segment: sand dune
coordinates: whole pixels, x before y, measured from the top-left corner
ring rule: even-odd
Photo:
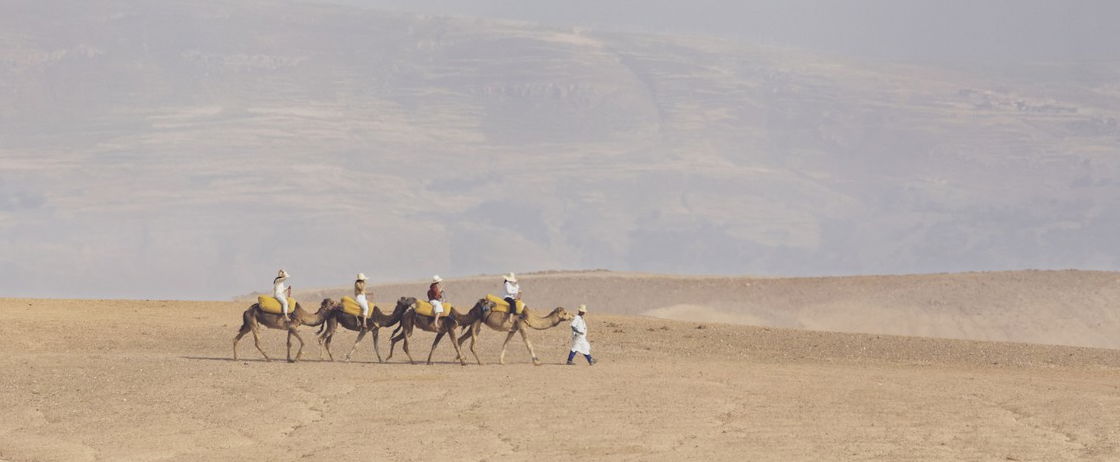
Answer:
[[[231,361],[230,343],[246,303],[0,299],[0,441],[0,461],[400,460],[775,460],[925,460],[1107,461],[1120,459],[1120,431],[1115,417],[1120,409],[1120,351],[1099,349],[820,332],[593,314],[589,323],[597,366],[564,367],[567,328],[531,332],[544,366],[533,367],[520,343],[512,347],[509,366],[494,365],[501,335],[484,331],[479,349],[488,365],[460,367],[446,343],[436,351],[436,365],[375,364],[367,342],[351,364],[320,362],[308,328],[303,335],[311,343],[300,363],[262,362],[249,341],[241,343],[242,361]],[[263,348],[282,357],[284,335],[272,330],[263,334]],[[696,306],[669,305],[672,312],[725,316]],[[633,275],[578,275],[612,285]],[[419,333],[415,351],[426,354],[430,334]],[[341,333],[335,344],[346,347],[354,333]],[[528,276],[525,283],[543,298],[543,290]]]
[[[607,272],[549,272],[522,276],[526,300],[534,306],[574,306],[583,302],[604,313],[817,330],[1113,348],[1120,348],[1120,272],[1064,271],[1023,271],[924,275],[805,278],[690,277]],[[451,280],[446,283],[451,301],[466,306],[485,294],[500,291],[499,275]],[[378,301],[404,295],[424,296],[426,281],[375,286]],[[346,289],[300,291],[301,298],[315,300],[343,295]]]

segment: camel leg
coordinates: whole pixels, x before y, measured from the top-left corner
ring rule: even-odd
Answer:
[[[374,328],[372,332],[372,336],[373,350],[378,359],[379,363],[384,363],[380,354],[378,344],[379,332],[379,328]]]
[[[458,359],[460,360],[462,366],[466,366],[466,362],[461,350],[461,347],[455,336],[454,327],[448,331],[448,335],[450,340],[456,351]]]
[[[435,349],[438,344],[442,338],[445,334],[445,332],[441,331],[437,333],[437,334],[433,342],[426,364],[431,366],[431,359]]]
[[[510,341],[516,333],[516,331],[510,331],[507,335],[506,339],[503,343],[500,355],[499,363],[503,365],[505,364],[504,359],[506,352],[507,346]]]
[[[386,357],[386,361],[390,360],[393,356],[396,344],[401,341],[403,337],[403,333],[398,333],[396,330],[392,335],[390,341],[391,342],[389,355]]]
[[[409,348],[409,335],[402,331],[403,340],[402,349],[406,354],[409,359],[410,364],[416,364],[411,356]]]
[[[287,341],[287,361],[290,362],[294,362],[291,357],[292,337],[292,330],[290,329],[288,330]]]
[[[534,365],[539,366],[540,362],[538,358],[535,354],[534,350],[530,341],[528,338],[524,328],[522,327],[518,329],[518,330],[527,347],[529,351]]]
[[[243,324],[240,329],[238,333],[233,340],[233,359],[236,360],[238,359],[237,346],[242,337],[252,329],[247,325]]]
[[[467,335],[466,333],[462,336],[458,337],[457,341],[456,339],[456,343],[458,343],[461,347],[462,342],[466,341],[465,340],[465,336]],[[469,332],[469,326],[468,329],[467,328],[466,332]],[[454,358],[457,359],[461,359],[458,357]]]
[[[322,345],[326,351],[330,361],[334,361],[332,352],[330,348],[331,342],[333,339],[333,332],[329,332],[322,341]]]
[[[297,332],[293,329],[289,329],[288,343],[289,349],[289,354],[290,356],[291,338],[293,336],[298,340],[299,346],[294,360],[290,359],[289,358],[289,362],[295,362],[300,360],[302,356],[302,350],[304,346],[304,342]]]
[[[367,332],[365,329],[361,329],[351,350],[347,354],[345,358],[346,361],[349,362],[352,354],[356,351],[358,345]]]
[[[271,361],[271,358],[265,352],[261,347],[259,343],[259,329],[257,324],[251,325],[251,330],[253,334],[254,340],[254,344],[255,346],[265,359],[267,363],[267,361]]]
[[[319,355],[320,362],[322,359],[322,354],[324,349],[325,349],[330,360],[333,361],[333,355],[330,349],[330,343],[333,336],[334,330],[337,326],[331,323],[335,322],[333,318],[326,322],[326,331],[319,335],[317,339],[320,348]]]
[[[470,340],[470,350],[476,359],[478,365],[482,365],[481,361],[475,349],[475,340],[479,331],[481,323],[475,323],[469,328]]]

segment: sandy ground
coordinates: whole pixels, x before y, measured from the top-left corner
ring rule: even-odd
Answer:
[[[408,365],[400,356],[378,365],[367,342],[352,363],[320,361],[310,327],[303,362],[262,361],[249,339],[241,344],[242,360],[232,361],[230,343],[246,304],[225,302],[94,301],[2,299],[0,303],[0,413],[0,460],[423,460],[808,460],[1118,460],[1120,451],[1120,352],[1110,350],[814,332],[592,314],[588,321],[597,365],[565,366],[567,327],[531,332],[544,365],[534,368],[520,343],[510,350],[511,365],[495,365],[501,334],[486,330],[478,347],[487,365],[458,366],[448,343],[436,350],[436,365]],[[274,357],[283,355],[284,334],[268,330],[262,344]],[[422,359],[433,334],[417,333],[414,351]],[[344,352],[354,333],[340,333],[335,348]]]

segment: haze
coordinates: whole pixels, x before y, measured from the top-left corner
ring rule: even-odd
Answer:
[[[388,1],[273,2],[15,0],[0,5],[0,293],[9,297],[101,297],[211,299],[266,290],[277,268],[287,267],[297,288],[343,286],[360,270],[378,281],[582,268],[689,274],[821,275],[1045,268],[1120,269],[1114,242],[1120,228],[1120,31],[1106,21],[1120,16],[1120,4],[1102,1],[741,2],[629,1],[515,2]]]
[[[562,27],[571,25],[646,33],[668,33],[717,36],[757,43],[791,46],[827,53],[900,60],[951,62],[965,62],[975,65],[1030,60],[1120,59],[1120,31],[1112,20],[1120,15],[1120,3],[1103,0],[1068,2],[1048,0],[992,0],[980,2],[961,0],[858,0],[841,2],[826,0],[741,1],[709,0],[684,1],[676,0],[576,0],[561,2],[510,0],[487,0],[467,2],[448,0],[332,0],[336,3],[417,12],[514,19]]]

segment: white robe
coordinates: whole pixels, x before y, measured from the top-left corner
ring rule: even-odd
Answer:
[[[517,299],[520,291],[519,284],[508,281],[504,282],[505,298]]]
[[[276,278],[280,280],[274,280],[274,298],[276,298],[280,304],[282,309],[282,313],[286,316],[289,314],[290,310],[286,294],[287,288],[285,284],[286,278]]]
[[[581,354],[588,355],[590,354],[590,345],[586,337],[587,331],[587,326],[582,316],[576,316],[571,322],[572,337],[571,342],[571,351],[575,351]]]

